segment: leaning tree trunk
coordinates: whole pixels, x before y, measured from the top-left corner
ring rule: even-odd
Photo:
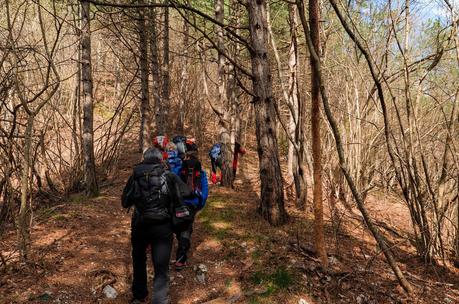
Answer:
[[[276,114],[272,89],[271,69],[268,59],[268,35],[267,21],[266,0],[248,0],[249,26],[251,43],[252,81],[254,97],[253,101],[256,121],[256,131],[259,161],[261,184],[261,199],[259,207],[259,211],[263,217],[272,224],[276,225],[285,223],[287,219],[287,214],[284,207],[284,198],[282,177],[280,168],[276,128]]]
[[[139,147],[141,152],[148,148],[151,144],[151,112],[149,96],[149,89],[148,82],[149,78],[148,65],[148,41],[146,29],[145,17],[143,9],[139,9],[138,29],[139,37],[139,41],[141,84],[141,102],[140,106],[141,122],[139,138]],[[141,5],[144,1],[140,0],[139,2]]]
[[[83,143],[84,165],[84,179],[86,190],[86,194],[89,196],[96,196],[98,193],[98,186],[96,176],[95,164],[94,147],[93,114],[93,92],[91,58],[90,16],[90,5],[88,1],[84,0],[81,3],[82,22],[81,37],[81,69],[82,73],[83,103]]]
[[[222,159],[223,164],[222,169],[222,179],[221,184],[224,186],[230,186],[232,182],[232,174],[231,161],[232,157],[230,129],[229,124],[230,120],[227,93],[227,86],[225,66],[225,59],[222,53],[225,49],[223,30],[221,26],[215,24],[218,40],[217,39],[218,51],[218,100],[220,104],[221,113],[219,116],[219,139],[221,143]],[[215,0],[215,19],[221,23],[224,23],[224,0]]]

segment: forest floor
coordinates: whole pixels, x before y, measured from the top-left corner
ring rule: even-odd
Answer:
[[[327,217],[327,233],[330,268],[325,273],[309,250],[313,241],[311,212],[299,212],[288,199],[287,207],[291,217],[290,223],[282,227],[271,227],[256,215],[259,183],[255,152],[250,152],[242,160],[242,168],[233,190],[211,185],[208,204],[198,217],[194,227],[192,253],[189,267],[177,273],[171,266],[171,289],[172,303],[343,303],[459,303],[459,272],[450,267],[426,266],[414,257],[412,245],[403,236],[410,230],[405,226],[408,219],[405,208],[400,203],[369,200],[368,207],[374,216],[402,234],[386,233],[396,247],[395,253],[401,268],[415,287],[416,295],[414,299],[408,299],[398,285],[396,280],[356,212],[352,213],[342,208],[340,217],[335,217],[333,222]],[[7,266],[0,267],[0,303],[127,303],[130,297],[131,268],[130,247],[130,216],[120,206],[120,193],[138,155],[132,155],[120,160],[119,169],[104,183],[99,197],[89,200],[80,194],[73,194],[67,202],[35,210],[35,222],[32,232],[32,259],[27,265],[16,262],[14,231],[7,232],[0,241],[0,252]],[[197,281],[195,266],[203,263],[208,270],[205,283]],[[115,300],[106,299],[101,289],[109,283],[119,293]]]

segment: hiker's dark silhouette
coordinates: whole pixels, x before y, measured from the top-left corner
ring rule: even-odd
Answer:
[[[198,211],[204,207],[208,194],[208,186],[207,177],[201,166],[201,162],[197,159],[197,146],[193,143],[189,143],[187,146],[186,158],[184,159],[180,173],[180,177],[188,186],[192,192],[191,196],[184,198],[184,202],[190,209],[192,216],[192,220],[187,228],[180,232],[176,233],[178,244],[176,255],[176,260],[175,264],[176,270],[180,270],[187,265],[188,254],[191,244],[191,236],[193,229],[194,218]]]
[[[131,234],[133,269],[132,293],[133,297],[131,303],[143,303],[148,295],[147,282],[146,260],[147,248],[151,248],[151,253],[155,274],[154,278],[152,304],[159,304],[169,303],[169,262],[172,248],[173,236],[173,212],[177,210],[176,206],[183,206],[183,195],[187,196],[191,194],[184,183],[174,174],[166,170],[166,166],[163,161],[163,152],[156,148],[150,148],[145,151],[143,162],[135,166],[132,174],[123,190],[122,205],[126,208],[134,207],[131,225]]]

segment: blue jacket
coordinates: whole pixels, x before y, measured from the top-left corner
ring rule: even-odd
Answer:
[[[200,174],[201,180],[201,191],[197,190],[195,190],[192,198],[184,198],[184,203],[197,209],[197,210],[201,210],[205,206],[209,191],[208,184],[207,176],[205,172],[206,171],[201,170]]]
[[[175,174],[178,175],[179,175],[182,167],[182,160],[179,158],[178,153],[177,151],[171,150],[167,152],[168,156],[168,157],[167,161],[170,167],[170,171]]]

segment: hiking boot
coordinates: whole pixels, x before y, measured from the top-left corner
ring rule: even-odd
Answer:
[[[130,300],[129,304],[142,304],[147,303],[147,297],[146,297],[142,300],[134,298]]]
[[[186,266],[187,268],[187,263],[185,260],[184,262],[176,261],[174,265],[175,266],[175,270],[178,271],[179,271],[185,268]]]

